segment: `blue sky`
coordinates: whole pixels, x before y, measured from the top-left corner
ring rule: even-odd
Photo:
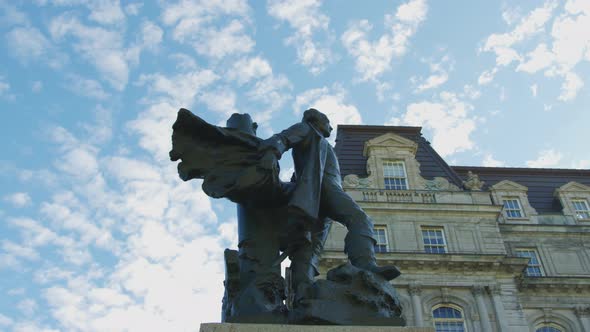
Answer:
[[[424,134],[446,161],[456,165],[535,167],[590,168],[588,148],[590,115],[590,2],[586,0],[552,1],[321,1],[171,0],[146,3],[114,0],[0,0],[0,97],[2,137],[0,163],[0,330],[14,331],[196,330],[201,321],[218,321],[222,291],[222,250],[236,244],[236,225],[233,205],[204,196],[197,181],[182,183],[169,159],[171,126],[180,107],[188,108],[213,124],[221,124],[234,112],[249,112],[260,125],[259,136],[266,137],[300,120],[302,111],[313,106],[326,113],[335,124],[422,125]],[[281,161],[286,177],[291,169],[290,156]]]

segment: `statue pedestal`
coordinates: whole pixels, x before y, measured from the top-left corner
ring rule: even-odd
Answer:
[[[228,323],[203,323],[200,327],[200,332],[285,332],[368,332],[435,332],[434,327],[399,327],[377,326],[340,326],[318,325],[286,325],[264,324],[250,324]]]

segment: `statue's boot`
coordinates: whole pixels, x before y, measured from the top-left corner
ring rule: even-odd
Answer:
[[[313,252],[310,243],[304,243],[304,245],[296,249],[290,256],[291,263],[290,267],[291,275],[291,288],[294,293],[294,305],[296,305],[298,301],[310,297],[311,286],[314,284],[314,277],[318,275],[318,273],[312,263]]]
[[[345,238],[345,250],[352,265],[358,268],[366,270],[382,276],[388,281],[398,277],[401,273],[397,267],[392,265],[388,266],[380,266],[376,264],[375,253],[374,248],[376,241],[370,237],[357,234],[353,234],[349,232]]]

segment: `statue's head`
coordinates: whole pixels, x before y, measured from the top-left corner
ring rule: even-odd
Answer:
[[[234,128],[252,135],[256,136],[256,131],[258,127],[257,123],[252,121],[252,119],[249,114],[245,113],[246,114],[233,113],[230,117],[226,122],[226,128]]]
[[[303,122],[309,123],[321,133],[325,138],[329,137],[333,129],[330,125],[330,122],[327,116],[316,109],[310,108],[304,112],[303,118]]]

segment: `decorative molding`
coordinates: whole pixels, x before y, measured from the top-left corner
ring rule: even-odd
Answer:
[[[471,289],[472,292],[474,296],[483,296],[485,293],[485,288],[481,285],[474,285]]]
[[[474,174],[472,171],[468,171],[467,177],[467,181],[463,181],[463,187],[467,189],[473,191],[481,191],[483,186],[485,182],[480,180],[478,175]]]
[[[555,190],[557,192],[562,192],[581,193],[586,193],[590,194],[590,187],[580,183],[573,181],[571,181],[560,187]]]
[[[520,192],[527,192],[528,188],[515,182],[508,180],[503,180],[491,186],[490,185],[490,189],[494,191],[501,191]]]
[[[408,139],[392,133],[386,133],[386,134],[379,136],[365,142],[363,152],[364,157],[369,157],[373,149],[377,149],[381,148],[391,150],[406,150],[413,155],[415,155],[418,147],[417,143]]]
[[[498,284],[492,284],[494,285],[489,285],[488,288],[490,292],[493,296],[500,296],[502,291],[502,289],[500,285]]]
[[[423,181],[419,181],[419,186],[426,190],[439,191],[459,191],[460,188],[453,184],[449,182],[446,178],[440,177],[434,177],[431,181],[423,178],[420,179]]]
[[[556,189],[554,193],[554,197],[558,198],[563,208],[562,211],[564,215],[571,218],[572,223],[577,223],[579,219],[577,219],[574,207],[572,201],[578,199],[586,200],[587,203],[590,204],[590,187],[583,184],[572,181]],[[588,221],[586,218],[581,221],[587,223]]]
[[[344,177],[343,182],[343,188],[371,188],[372,186],[373,180],[371,177],[361,178],[354,174],[349,174]]]
[[[577,317],[581,318],[582,317],[590,317],[590,306],[578,306],[574,308],[574,311]]]
[[[422,293],[422,289],[420,284],[416,283],[410,283],[408,289],[409,294],[413,296],[416,295],[420,296]]]
[[[526,221],[530,221],[536,225],[538,212],[533,208],[529,202],[527,194],[528,188],[525,186],[509,180],[503,180],[490,187],[491,195],[494,203],[498,205],[503,205],[503,200],[507,198],[517,198],[520,203],[524,216],[521,218],[508,218],[502,213],[500,221],[507,222],[515,220],[519,222]]]
[[[355,175],[349,175],[344,178],[344,188],[371,188],[376,189],[383,188],[384,184],[383,169],[383,163],[387,161],[403,161],[405,166],[408,189],[420,190],[443,191],[460,191],[461,189],[442,177],[436,177],[429,180],[422,177],[420,173],[420,164],[415,157],[418,147],[417,143],[408,139],[392,133],[387,133],[365,142],[363,154],[367,159],[367,164],[366,166],[368,177],[363,179]]]

